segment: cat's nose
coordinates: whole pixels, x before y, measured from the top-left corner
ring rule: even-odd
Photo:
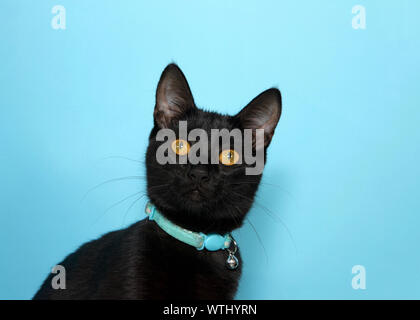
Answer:
[[[207,170],[193,168],[189,171],[188,176],[191,180],[196,182],[199,183],[207,183],[209,180],[209,175]]]

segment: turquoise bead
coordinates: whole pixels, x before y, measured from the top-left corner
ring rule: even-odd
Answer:
[[[216,251],[222,249],[220,248],[224,248],[225,237],[222,236],[218,234],[208,234],[206,237],[204,245],[205,248],[210,251]]]

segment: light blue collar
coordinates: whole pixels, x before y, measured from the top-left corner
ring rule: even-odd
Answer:
[[[229,249],[232,241],[232,236],[228,233],[224,235],[216,234],[207,234],[194,232],[183,228],[173,223],[162,215],[151,202],[148,202],[145,209],[146,215],[148,215],[149,219],[156,222],[160,228],[173,237],[180,241],[197,248],[197,250],[201,250],[205,249],[211,251],[215,251],[220,250]]]

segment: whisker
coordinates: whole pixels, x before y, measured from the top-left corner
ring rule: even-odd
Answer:
[[[296,255],[298,251],[297,248],[296,243],[292,234],[290,230],[287,226],[284,221],[269,209],[261,204],[257,201],[255,199],[255,203],[261,207],[266,211],[269,212],[276,217],[278,222],[282,224],[283,227],[286,231],[289,237],[292,242],[295,252]]]
[[[236,185],[244,185],[253,184],[257,185],[259,184],[263,186],[269,186],[277,188],[283,192],[291,199],[294,201],[296,200],[292,194],[290,192],[279,185],[274,184],[262,181],[239,181],[241,182],[228,183],[227,186]]]
[[[170,185],[170,183],[168,183],[164,184],[155,186],[148,187],[149,190],[156,188],[160,188],[165,187]]]
[[[268,264],[268,256],[264,245],[263,244],[263,243],[255,227],[251,221],[250,218],[246,218],[247,221],[250,225],[256,235],[259,242],[263,249],[265,257],[266,257],[266,264]]]
[[[262,209],[263,209],[266,214],[268,215],[274,220],[282,224],[283,227],[286,231],[290,239],[291,240],[295,250],[296,255],[297,253],[297,247],[294,238],[291,233],[291,232],[287,226],[282,220],[281,218],[280,218],[270,210],[268,208],[261,204],[256,200],[255,199],[253,200],[236,192],[232,191],[229,191],[249,201],[254,203]]]
[[[235,205],[231,202],[227,203],[228,202],[224,200],[226,200],[229,198],[225,199],[222,199],[223,203],[230,205],[231,205],[238,211],[239,215],[243,215],[241,213],[241,210]],[[237,225],[239,226],[240,224],[238,220],[237,221],[237,217],[228,210],[225,212],[229,213],[229,214]]]
[[[127,200],[141,193],[142,192],[137,192],[135,193],[130,195],[117,202],[110,206],[96,219],[92,225],[94,225],[102,218],[113,208],[117,206]]]
[[[267,252],[260,236],[255,227],[251,221],[249,217],[246,217],[245,219],[250,225],[256,235],[257,239],[263,250],[265,258],[266,258],[266,264],[268,264],[268,257]],[[240,213],[238,214],[242,214],[241,210],[235,205],[232,203],[228,203],[231,205]],[[234,216],[233,218],[235,219]]]
[[[254,204],[258,206],[262,209],[263,209],[265,214],[266,214],[275,221],[279,221],[279,218],[275,215],[274,215],[270,212],[266,210],[266,207],[260,204],[257,200],[249,198],[238,193],[233,191],[230,191],[233,193],[247,200],[252,204]]]
[[[143,194],[143,195],[135,199],[130,205],[126,211],[124,215],[123,222],[123,224],[125,224],[125,220],[128,213],[135,204],[147,195],[145,194]]]
[[[143,164],[145,164],[145,161],[133,159],[127,157],[121,156],[111,156],[103,158],[103,160],[118,159],[126,160],[129,161],[138,163]]]
[[[81,200],[82,203],[90,193],[102,186],[113,182],[128,180],[139,180],[147,178],[144,176],[127,176],[125,177],[116,178],[108,180],[107,180],[103,182],[96,185],[88,190],[85,194]]]

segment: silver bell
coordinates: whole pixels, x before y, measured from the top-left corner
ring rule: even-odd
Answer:
[[[228,259],[226,261],[226,265],[228,269],[233,270],[237,268],[239,264],[238,261],[238,260],[233,254],[229,254]]]

